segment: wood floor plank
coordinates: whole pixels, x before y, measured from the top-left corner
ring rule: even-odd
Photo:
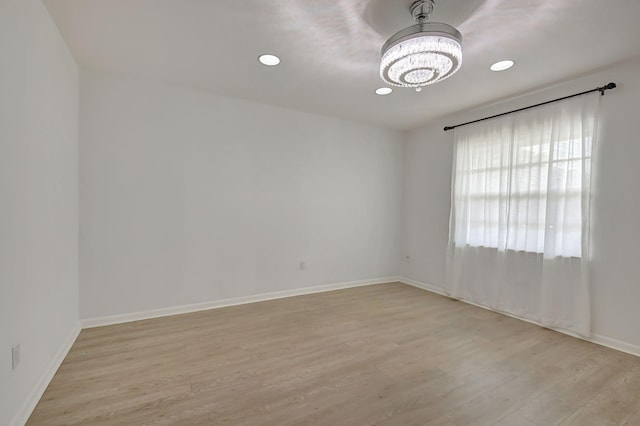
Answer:
[[[83,330],[31,416],[28,425],[430,425],[435,426],[640,425],[640,359],[505,316],[398,283],[388,283]]]

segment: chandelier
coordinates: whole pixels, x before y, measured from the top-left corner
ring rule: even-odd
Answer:
[[[441,81],[451,76],[460,68],[462,61],[461,33],[451,26],[443,23],[427,22],[434,7],[434,0],[419,0],[410,5],[411,15],[417,23],[394,34],[382,47],[382,58],[380,68],[381,78],[387,83],[393,86],[406,87],[412,87],[419,91],[421,87]]]

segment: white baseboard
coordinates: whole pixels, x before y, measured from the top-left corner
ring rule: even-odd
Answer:
[[[161,317],[195,312],[212,309],[239,305],[296,296],[337,290],[370,285],[400,281],[398,276],[329,284],[281,291],[272,292],[255,295],[177,306],[132,313],[94,318],[81,320],[81,328],[91,328]]]
[[[11,426],[24,426],[47,388],[52,379],[73,345],[81,330],[79,322],[68,336],[45,370],[32,390],[27,397],[17,413],[9,424]]]
[[[14,426],[22,426],[26,423],[45,391],[47,387],[76,340],[82,328],[89,328],[186,313],[277,299],[296,296],[392,282],[399,282],[441,295],[447,296],[443,288],[427,284],[404,277],[385,277],[376,279],[338,283],[288,290],[272,292],[262,294],[200,303],[127,314],[81,320],[71,332],[42,375],[9,425]],[[640,357],[640,346],[597,334],[588,339],[562,330],[556,331],[616,350],[635,355]],[[533,324],[541,325],[533,321],[500,312],[498,312]],[[467,301],[460,301],[489,310],[493,310],[484,306]]]
[[[613,349],[623,352],[638,356],[640,356],[640,346],[632,344],[612,338],[598,334],[594,334],[589,341]]]
[[[594,334],[589,338],[584,337],[564,330],[556,329],[544,326],[535,321],[507,313],[496,311],[488,307],[465,300],[457,299],[462,302],[514,318],[543,327],[574,337],[616,350],[638,356],[640,356],[640,346],[625,342],[612,338],[598,334]],[[445,292],[443,288],[427,284],[404,277],[399,277],[397,280],[402,283],[409,285],[447,297],[449,297]]]
[[[296,296],[337,290],[399,281],[398,276],[338,283],[288,290],[272,292],[256,295],[165,308],[141,312],[90,319],[81,320],[74,328],[56,354],[22,405],[18,412],[9,424],[11,426],[21,426],[25,425],[72,346],[82,329],[142,320],[225,307]]]
[[[21,407],[17,414],[9,424],[11,426],[22,426],[26,423],[45,391],[50,382],[65,358],[82,329],[122,323],[140,320],[200,311],[224,307],[258,302],[296,296],[392,282],[399,282],[441,295],[447,296],[443,288],[431,285],[403,277],[396,276],[367,280],[362,280],[273,292],[250,296],[226,299],[134,313],[82,320],[74,328],[56,354]],[[588,339],[562,330],[556,331],[616,350],[640,356],[640,346],[597,334]],[[504,313],[498,312],[521,320],[541,326],[533,321]],[[460,301],[489,310],[493,310],[484,306],[467,301]]]
[[[398,280],[399,282],[432,292],[446,297],[449,297],[445,292],[443,288],[438,287],[423,283],[404,277],[400,277]]]

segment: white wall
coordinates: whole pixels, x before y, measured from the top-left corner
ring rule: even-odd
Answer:
[[[19,415],[38,396],[33,393],[51,371],[52,363],[78,327],[78,73],[76,64],[40,0],[3,0],[0,4],[0,131],[0,425],[8,425],[13,418],[18,423],[22,421]],[[21,346],[21,363],[16,370],[11,370],[11,347],[16,344]]]
[[[400,132],[142,81],[126,79],[92,71],[81,72],[81,171],[80,194],[81,226],[81,318],[93,318],[320,285],[397,275],[400,234],[403,146]],[[299,270],[299,261],[306,261],[307,270]]]
[[[448,235],[453,132],[443,132],[443,127],[528,105],[600,86],[612,81],[618,83],[618,88],[609,92],[601,99],[602,105],[596,168],[597,176],[594,189],[592,306],[594,333],[607,339],[613,339],[640,348],[640,260],[639,254],[640,232],[640,194],[638,187],[640,180],[640,138],[638,134],[638,112],[640,108],[640,60],[634,60],[610,68],[527,96],[437,120],[407,135],[405,154],[405,195],[403,213],[403,255],[411,255],[411,263],[402,262],[402,274],[406,277],[432,286],[443,287],[445,279],[445,253]]]

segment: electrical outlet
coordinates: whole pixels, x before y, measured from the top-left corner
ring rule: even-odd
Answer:
[[[12,369],[14,369],[15,370],[18,366],[20,362],[20,346],[19,344],[11,348],[12,354]]]
[[[304,261],[300,261],[299,264],[299,269],[301,270],[305,270],[306,268],[306,262]]]
[[[409,263],[411,262],[411,256],[409,255],[405,255],[403,259],[404,262]]]

